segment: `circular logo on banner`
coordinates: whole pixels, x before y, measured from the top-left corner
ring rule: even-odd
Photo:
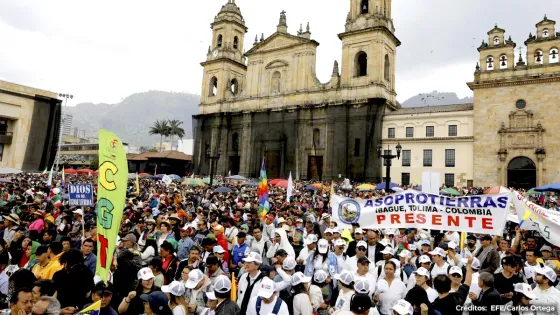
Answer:
[[[360,213],[360,207],[359,203],[354,200],[345,200],[340,203],[338,210],[338,215],[342,222],[347,224],[351,224],[359,221]]]

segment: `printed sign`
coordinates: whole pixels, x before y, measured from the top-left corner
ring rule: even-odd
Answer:
[[[347,198],[333,194],[331,201],[333,220],[348,228],[352,223],[358,222],[362,228],[370,229],[387,228],[415,228],[458,231],[468,231],[474,233],[501,235],[505,224],[511,197],[511,193],[505,193],[492,195],[464,196],[456,198],[419,192],[414,190],[407,190],[399,193],[381,198],[367,200]]]
[[[533,230],[538,231],[545,240],[555,245],[560,245],[560,212],[544,208],[528,200],[516,191],[513,192],[513,201],[517,214],[520,220],[519,223],[520,228],[527,230]]]
[[[162,178],[163,183],[164,183],[168,186],[172,183],[172,179],[167,175],[164,175]]]
[[[94,190],[92,184],[72,184],[68,186],[69,198],[69,206],[93,206],[93,192]]]

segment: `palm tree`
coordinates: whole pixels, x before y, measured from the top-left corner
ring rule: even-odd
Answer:
[[[150,127],[149,135],[160,135],[160,151],[162,150],[162,146],[163,136],[164,136],[168,135],[169,129],[168,121],[166,120],[156,120],[156,121],[152,127]]]
[[[175,119],[174,120],[170,120],[168,121],[169,129],[169,134],[171,137],[171,147],[173,143],[173,136],[176,135],[180,138],[183,138],[185,133],[183,128],[182,128],[179,126],[183,124],[183,122]]]

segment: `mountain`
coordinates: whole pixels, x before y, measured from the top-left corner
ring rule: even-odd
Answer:
[[[442,92],[434,91],[430,93],[422,93],[412,97],[407,100],[400,105],[404,108],[407,107],[413,107],[428,106],[439,105],[458,104],[473,103],[473,97],[458,98],[457,94],[452,92]]]
[[[199,96],[194,94],[157,91],[142,92],[127,97],[117,104],[105,104],[81,103],[73,107],[64,107],[62,111],[73,115],[72,128],[76,127],[80,130],[85,130],[86,137],[96,137],[98,129],[107,129],[118,135],[123,141],[135,146],[146,146],[151,148],[154,144],[159,143],[160,137],[148,135],[149,129],[157,119],[177,119],[183,122],[182,127],[185,132],[185,138],[192,138],[193,133],[192,126],[192,116],[198,113]]]

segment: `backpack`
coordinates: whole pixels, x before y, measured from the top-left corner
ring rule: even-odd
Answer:
[[[276,315],[279,313],[282,303],[283,300],[279,298],[278,297],[273,308],[272,313],[272,314]],[[260,315],[261,306],[262,304],[262,299],[259,295],[257,298],[256,305],[256,311],[257,315]],[[292,314],[291,311],[290,314]]]
[[[289,314],[293,314],[293,300],[294,296],[290,286],[280,291],[278,297],[280,299],[283,301],[285,301],[288,307]]]

